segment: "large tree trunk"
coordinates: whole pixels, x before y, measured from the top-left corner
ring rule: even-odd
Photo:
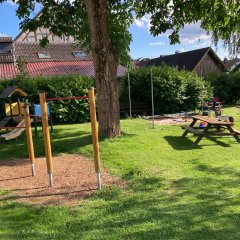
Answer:
[[[91,37],[91,42],[92,50],[95,72],[95,79],[97,94],[98,111],[99,129],[99,135],[102,137],[115,137],[120,135],[120,117],[118,85],[117,73],[117,69],[119,64],[119,56],[112,46],[109,34],[108,17],[107,0],[85,0]]]

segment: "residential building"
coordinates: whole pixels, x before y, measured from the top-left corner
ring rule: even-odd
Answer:
[[[34,32],[20,32],[14,40],[9,37],[0,37],[0,79],[11,79],[21,72],[24,71],[31,76],[49,76],[62,75],[75,74],[94,77],[94,66],[92,56],[84,51],[75,43],[75,39],[72,37],[68,37],[64,36],[60,37],[55,36],[47,29],[41,28]],[[45,48],[41,48],[39,42],[44,37],[49,40],[49,44]],[[117,75],[119,77],[123,76],[127,70],[123,66],[119,65]],[[41,12],[35,17],[37,18],[41,13]]]
[[[184,69],[188,71],[195,72],[201,77],[203,77],[209,73],[212,72],[223,72],[228,71],[228,68],[212,49],[212,48],[208,47],[204,48],[185,52],[180,53],[176,52],[175,54],[162,56],[153,59],[141,61],[136,64],[138,67],[147,66],[160,66],[163,64],[165,64],[172,67],[176,67],[181,70]]]

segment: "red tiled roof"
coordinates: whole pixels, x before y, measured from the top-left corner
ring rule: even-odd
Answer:
[[[54,76],[71,74],[82,75],[92,77],[94,77],[94,70],[93,61],[77,61],[69,62],[63,61],[65,62],[41,62],[27,63],[27,70],[30,76]],[[17,67],[12,64],[8,63],[10,64],[0,64],[0,79],[11,79],[15,77],[18,73]],[[120,65],[119,64],[117,75],[117,77],[121,77],[125,74],[126,70],[126,68]]]
[[[51,76],[60,75],[75,74],[87,76],[92,77],[94,77],[94,68],[93,61],[68,61],[70,62],[62,61],[57,61],[59,62],[54,61],[50,61],[46,62],[31,62],[27,64],[27,70],[30,76]],[[121,77],[125,74],[126,70],[123,66],[119,65],[118,70],[117,77]]]
[[[8,63],[10,64],[0,64],[0,79],[11,79],[15,77],[17,75],[18,71],[16,67],[13,63]]]

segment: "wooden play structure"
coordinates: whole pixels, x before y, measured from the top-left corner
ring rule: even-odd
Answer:
[[[2,102],[3,115],[0,121],[0,130],[12,130],[1,135],[0,137],[6,140],[16,139],[18,137],[25,131],[25,127],[26,123],[24,116],[24,106],[27,101],[28,94],[22,89],[16,86],[12,86],[6,88],[0,95],[0,99]],[[33,114],[30,114],[30,123],[34,122],[35,134],[37,136],[37,123],[42,121],[41,116],[41,108],[40,104],[31,104]],[[51,132],[53,134],[53,125],[52,120],[51,109],[49,104],[47,104],[47,113],[50,120]]]
[[[98,132],[98,128],[96,114],[96,108],[94,92],[94,88],[88,88],[88,96],[76,96],[57,98],[46,98],[45,92],[40,92],[39,94],[41,110],[41,117],[43,130],[43,134],[45,150],[47,169],[48,174],[49,186],[53,186],[53,165],[52,154],[51,141],[48,120],[47,101],[67,100],[78,99],[83,99],[81,100],[88,99],[89,101],[91,122],[92,136],[93,145],[94,159],[95,170],[97,178],[97,182],[98,190],[102,189],[101,188],[101,179],[100,162],[99,149]],[[26,131],[28,146],[29,158],[31,163],[32,169],[32,175],[35,176],[35,162],[34,149],[32,137],[31,125],[31,121],[29,111],[29,106],[25,103],[24,109],[25,113]]]
[[[24,109],[24,105],[26,101],[26,98],[28,95],[25,91],[20,88],[16,86],[10,86],[12,87],[8,87],[1,93],[0,98],[0,100],[3,102],[3,106],[2,106],[4,114],[3,115],[0,122],[0,130],[5,129],[11,129],[13,130],[9,132],[1,135],[1,138],[8,140],[16,138],[22,134],[24,132],[25,128]]]

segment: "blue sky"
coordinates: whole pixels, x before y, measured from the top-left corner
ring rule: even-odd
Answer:
[[[188,25],[180,32],[181,44],[174,45],[170,45],[167,36],[169,32],[157,37],[151,36],[149,29],[150,25],[149,16],[145,16],[141,19],[136,19],[133,25],[131,26],[130,31],[132,34],[133,40],[130,46],[130,51],[132,58],[137,59],[135,58],[146,57],[153,58],[162,55],[172,54],[176,51],[186,51],[195,49],[205,47],[211,46],[211,40],[210,36],[206,34],[206,32],[199,27],[200,23]],[[0,36],[10,36],[14,38],[20,32],[19,27],[20,20],[16,17],[16,6],[9,1],[4,3],[0,4]],[[228,52],[223,48],[221,42],[216,50],[214,46],[211,47],[217,52],[220,58],[228,57]],[[35,13],[41,8],[39,7]]]

